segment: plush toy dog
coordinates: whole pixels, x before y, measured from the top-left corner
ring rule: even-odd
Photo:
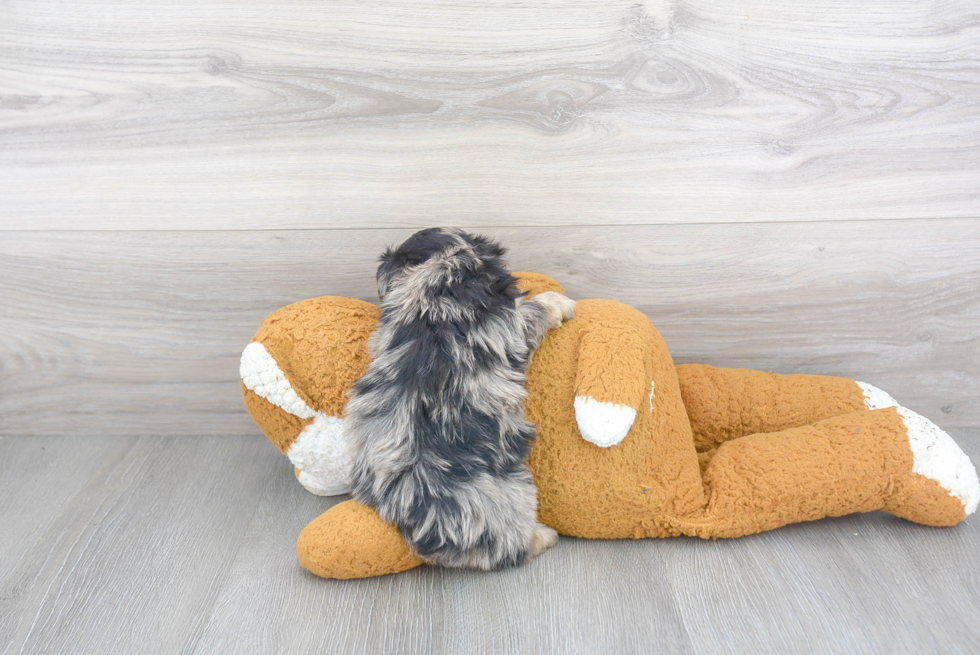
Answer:
[[[925,525],[952,526],[973,512],[980,501],[980,483],[972,463],[949,436],[926,418],[902,407],[880,389],[847,379],[809,375],[785,375],[691,364],[675,366],[662,338],[642,312],[607,299],[578,301],[575,318],[551,333],[537,350],[528,373],[527,417],[539,430],[529,462],[539,493],[539,520],[566,535],[588,538],[636,538],[686,535],[710,538],[739,536],[824,517],[879,510]],[[299,481],[314,494],[335,495],[348,492],[351,463],[344,443],[343,420],[346,393],[369,365],[367,342],[380,313],[371,303],[348,298],[321,297],[292,304],[268,316],[242,356],[241,371],[246,407],[266,435],[294,463]],[[406,546],[397,529],[385,523],[369,508],[348,500],[334,506],[303,529],[298,542],[299,562],[313,573],[327,578],[354,578],[396,573],[425,563]],[[562,288],[547,276],[522,272],[519,285],[531,294]]]

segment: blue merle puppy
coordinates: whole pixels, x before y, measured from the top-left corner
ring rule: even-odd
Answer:
[[[382,300],[380,322],[369,343],[374,362],[353,387],[346,408],[345,430],[354,459],[353,498],[374,508],[383,519],[399,527],[404,538],[421,558],[439,565],[493,570],[522,563],[557,543],[556,531],[537,522],[537,491],[526,463],[536,431],[523,414],[525,371],[532,354],[548,331],[574,315],[575,302],[558,293],[546,292],[526,301],[503,263],[504,249],[494,241],[455,229],[432,228],[418,232],[396,249],[383,253],[377,275]]]

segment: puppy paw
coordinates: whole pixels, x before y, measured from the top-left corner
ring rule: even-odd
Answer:
[[[557,543],[558,539],[558,533],[553,529],[540,523],[535,526],[531,539],[529,554],[530,557],[536,557]]]
[[[548,311],[554,327],[560,326],[563,321],[574,318],[575,314],[575,302],[561,293],[550,291],[536,295],[533,300],[545,306]]]

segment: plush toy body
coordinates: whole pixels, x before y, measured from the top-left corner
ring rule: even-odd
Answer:
[[[980,483],[972,463],[949,436],[925,418],[901,407],[880,389],[846,379],[807,375],[784,375],[690,364],[675,367],[663,339],[644,315],[631,307],[603,299],[578,302],[575,318],[551,333],[537,350],[528,373],[526,414],[539,430],[529,462],[539,493],[539,520],[566,535],[589,538],[637,538],[687,535],[708,538],[741,536],[801,521],[880,509],[918,523],[951,527],[976,509],[980,496]],[[352,299],[325,297],[293,304],[269,316],[243,355],[242,374],[246,406],[263,431],[295,464],[301,484],[321,496],[347,492],[349,463],[343,439],[344,395],[370,362],[366,344],[379,315],[376,306]],[[395,573],[424,563],[403,542],[397,529],[384,523],[371,509],[346,500],[330,509],[303,530],[297,545],[302,565],[322,577],[348,578]],[[522,287],[532,294],[561,288],[550,277],[520,273]]]

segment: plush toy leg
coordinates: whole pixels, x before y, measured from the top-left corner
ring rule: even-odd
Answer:
[[[297,544],[298,557],[302,566],[316,575],[326,578],[343,579],[372,577],[405,571],[424,564],[423,560],[415,555],[404,541],[397,527],[385,523],[374,510],[349,499],[336,505],[306,526],[299,537]]]
[[[772,529],[791,523],[882,509],[898,516],[926,525],[947,526],[956,524],[976,509],[980,494],[980,483],[971,462],[950,437],[929,421],[903,408],[866,410],[775,433],[749,435],[722,444],[706,468],[704,479],[709,498],[704,517],[678,525],[684,533],[704,537],[733,537]]]
[[[875,409],[896,404],[887,395],[872,387],[844,378],[813,375],[783,375],[744,369],[726,369],[697,364],[684,364],[676,367],[682,395],[694,435],[697,451],[704,452],[732,439],[752,434],[772,432],[811,424],[817,421],[865,409]],[[872,393],[876,397],[869,402]]]

